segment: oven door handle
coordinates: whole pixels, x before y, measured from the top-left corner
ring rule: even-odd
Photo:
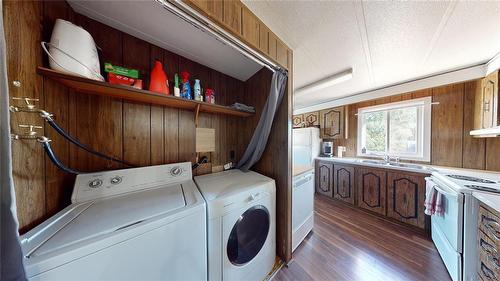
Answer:
[[[458,197],[458,193],[453,193],[445,190],[437,184],[436,183],[432,178],[427,177],[426,180],[427,181],[429,181],[433,183],[434,187],[438,192],[442,194],[451,196],[456,197]]]

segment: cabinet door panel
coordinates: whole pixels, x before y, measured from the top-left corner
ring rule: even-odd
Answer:
[[[425,197],[425,176],[416,175],[407,173],[395,172],[389,172],[387,175],[387,189],[388,197],[387,216],[391,217],[398,220],[421,228],[425,227],[424,203]]]
[[[256,16],[253,15],[249,9],[244,6],[243,5],[242,12],[242,35],[245,40],[252,46],[257,48],[259,47],[260,25],[261,25],[259,21]]]
[[[359,207],[384,215],[386,215],[386,172],[381,170],[366,168],[356,168],[356,174],[357,196],[358,198],[357,203]]]
[[[334,178],[333,182],[334,184],[334,198],[338,199],[351,204],[354,204],[355,199],[354,184],[354,169],[353,167],[334,164],[334,175],[333,173]]]
[[[332,186],[333,180],[332,176],[333,172],[333,164],[330,162],[317,161],[316,164],[316,192],[320,194],[329,196],[330,198],[332,195]]]
[[[241,36],[242,32],[241,31],[241,23],[242,9],[242,5],[240,1],[228,0],[224,0],[223,3],[223,23],[231,30],[236,34]]]
[[[334,139],[343,138],[344,134],[344,107],[338,107],[336,108],[332,108],[320,111],[320,120],[321,138],[330,139]]]
[[[483,109],[482,114],[483,118],[483,128],[490,128],[494,126],[493,120],[494,118],[493,106],[494,104],[494,82],[487,78],[486,77],[483,81]]]
[[[304,122],[306,123],[306,127],[320,126],[319,125],[319,112],[316,111],[316,112],[305,113],[304,116]]]
[[[299,128],[303,127],[304,117],[303,113],[298,115],[293,115],[292,122],[293,120],[293,128]]]

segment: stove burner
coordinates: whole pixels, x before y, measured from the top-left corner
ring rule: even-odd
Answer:
[[[489,180],[474,177],[459,175],[447,175],[448,177],[456,179],[468,181],[475,182],[490,184],[494,184],[497,182]]]
[[[489,187],[482,186],[476,185],[464,185],[465,187],[477,190],[491,192],[496,193],[500,193],[500,190],[498,189],[493,188]]]

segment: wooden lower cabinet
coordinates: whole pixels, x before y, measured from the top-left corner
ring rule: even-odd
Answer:
[[[350,204],[354,205],[355,201],[354,175],[355,171],[354,167],[334,164],[333,175],[333,197],[340,200]]]
[[[357,206],[386,216],[386,171],[378,169],[366,168],[356,168],[356,182],[357,202]]]
[[[479,210],[477,242],[477,251],[478,255],[477,272],[483,281],[493,280],[500,280],[500,269],[498,253],[500,252],[500,213],[485,205],[481,204]]]
[[[425,228],[425,216],[424,212],[425,190],[425,175],[408,173],[409,172],[387,172],[387,216],[408,224],[416,226],[420,228]]]
[[[331,197],[333,192],[333,163],[326,161],[316,161],[316,191],[317,193]]]

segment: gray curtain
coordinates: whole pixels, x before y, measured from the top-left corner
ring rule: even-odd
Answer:
[[[272,78],[270,90],[268,98],[265,104],[258,124],[255,130],[251,140],[245,151],[244,155],[238,163],[236,167],[243,171],[247,171],[261,158],[262,154],[265,149],[270,132],[277,109],[281,103],[286,88],[287,78],[287,72],[275,71]]]
[[[12,173],[12,160],[10,135],[9,100],[6,61],[6,48],[3,24],[3,5],[2,0],[0,0],[0,183],[1,193],[0,224],[1,229],[0,234],[0,280],[11,281],[16,280],[26,280],[18,232],[18,223],[17,219],[15,197]]]

